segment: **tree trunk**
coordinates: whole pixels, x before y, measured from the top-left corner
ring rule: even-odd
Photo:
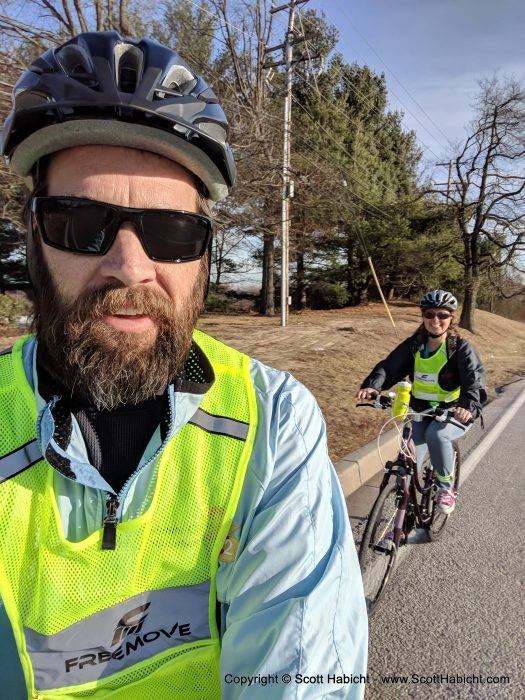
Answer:
[[[302,310],[306,305],[306,295],[305,276],[304,253],[298,250],[296,254],[297,269],[296,280],[296,310]]]
[[[103,31],[104,27],[103,10],[103,5],[102,0],[95,0],[94,7],[95,5],[96,21],[96,31]]]
[[[274,286],[274,274],[275,254],[274,245],[275,235],[272,233],[264,233],[263,252],[263,270],[261,296],[261,303],[260,314],[272,317],[275,313]]]
[[[353,236],[349,233],[348,233],[346,249],[347,257],[346,282],[347,289],[350,299],[353,299],[355,292],[355,288],[353,271],[354,259],[354,254],[355,240]]]
[[[120,0],[119,12],[120,26],[120,33],[124,36],[130,36],[131,32],[129,24],[128,11],[128,0]]]
[[[367,305],[369,302],[369,288],[371,283],[371,279],[367,278],[366,280],[360,288],[358,304]]]
[[[477,297],[480,285],[479,272],[476,270],[467,268],[465,272],[464,281],[465,293],[463,306],[459,323],[459,326],[475,334],[475,329],[474,312],[476,308]]]
[[[214,263],[215,261],[216,274],[215,283],[218,287],[221,281],[222,270],[223,264],[223,259],[224,241],[222,231],[218,231],[214,238],[214,248],[215,256]]]

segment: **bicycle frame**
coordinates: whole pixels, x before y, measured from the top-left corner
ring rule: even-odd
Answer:
[[[394,543],[397,548],[403,537],[406,537],[415,524],[422,529],[430,525],[431,517],[428,511],[429,507],[429,502],[434,476],[434,470],[426,468],[422,475],[423,479],[421,483],[417,467],[415,447],[412,438],[411,422],[409,421],[403,426],[402,439],[402,445],[395,460],[386,462],[385,473],[380,488],[380,492],[385,488],[391,476],[395,475],[400,500],[394,523]],[[405,528],[407,511],[412,509],[416,521],[409,528]],[[421,505],[418,501],[418,493],[427,498],[421,499]]]
[[[426,418],[450,422],[450,412],[441,410],[438,406],[419,413],[409,411],[400,433],[401,443],[396,459],[385,463],[383,476],[378,495],[369,514],[359,549],[359,560],[361,568],[368,612],[372,614],[386,587],[390,574],[393,569],[400,546],[406,543],[410,532],[415,526],[425,530],[429,539],[434,540],[441,536],[449,515],[436,510],[434,499],[435,490],[434,469],[429,460],[424,462],[421,474],[417,468],[416,450],[412,436],[412,419],[426,414]],[[459,482],[459,451],[454,443],[454,489]],[[357,404],[384,409],[392,405],[390,400],[380,396],[374,404]],[[395,484],[389,482],[395,476]]]

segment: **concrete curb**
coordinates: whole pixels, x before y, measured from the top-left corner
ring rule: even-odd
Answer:
[[[356,491],[374,476],[384,468],[378,455],[377,439],[347,455],[334,465],[345,496],[345,498]],[[399,432],[395,428],[382,435],[380,439],[381,453],[384,460],[394,459],[399,449]]]
[[[377,438],[364,446],[348,454],[334,465],[346,499],[377,474],[382,473],[383,465],[380,460],[377,447]],[[394,459],[399,449],[399,443],[398,430],[395,428],[381,435],[380,442],[383,460]],[[525,377],[520,376],[497,388],[502,390],[507,386],[522,381]],[[487,404],[491,404],[495,399],[491,399]]]

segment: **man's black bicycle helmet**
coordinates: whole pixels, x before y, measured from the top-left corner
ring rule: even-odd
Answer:
[[[458,304],[457,299],[450,292],[439,289],[427,292],[420,302],[420,306],[422,309],[435,308],[441,308],[453,311],[457,310]]]
[[[195,174],[205,185],[212,200],[218,201],[226,197],[235,179],[235,167],[231,149],[227,142],[229,129],[226,117],[213,91],[203,78],[194,74],[177,53],[153,40],[145,39],[138,41],[123,39],[117,32],[83,33],[62,45],[47,51],[22,74],[13,91],[13,108],[5,122],[2,137],[2,151],[12,169],[23,177],[29,177],[39,159],[46,155],[68,147],[94,144],[130,147],[154,152],[179,163]]]

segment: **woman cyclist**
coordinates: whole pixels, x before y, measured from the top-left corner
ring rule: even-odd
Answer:
[[[378,363],[364,381],[356,395],[358,399],[371,399],[408,376],[412,383],[410,406],[415,411],[421,411],[438,402],[441,407],[455,407],[454,418],[465,426],[428,420],[413,423],[412,433],[416,448],[418,466],[422,464],[428,446],[431,460],[434,467],[438,484],[436,507],[448,515],[455,508],[455,495],[453,487],[453,451],[452,442],[463,435],[470,427],[470,422],[481,414],[481,408],[486,398],[483,365],[474,347],[466,340],[458,335],[453,327],[454,315],[458,305],[457,299],[449,292],[439,289],[428,292],[421,300],[422,323],[414,335],[406,339],[383,360]]]

